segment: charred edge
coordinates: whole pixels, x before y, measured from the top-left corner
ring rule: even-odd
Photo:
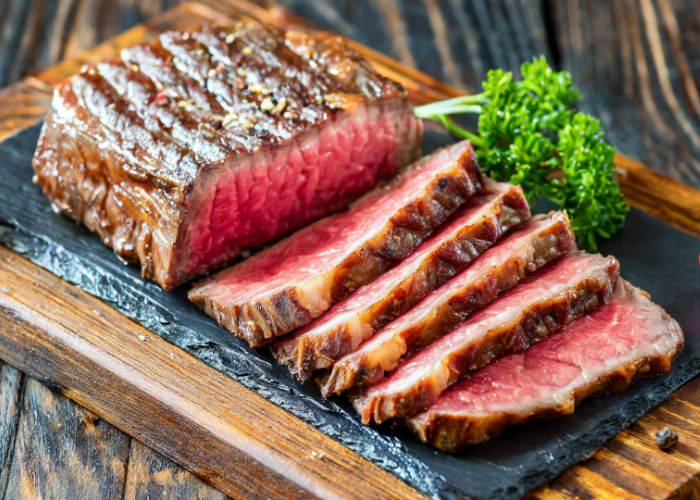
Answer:
[[[495,276],[482,280],[475,288],[460,296],[458,300],[452,300],[440,321],[427,330],[421,328],[422,334],[411,342],[406,342],[404,338],[404,357],[433,341],[467,318],[471,313],[493,301],[501,293],[513,287],[528,274],[536,270],[574,248],[574,237],[566,223],[558,224],[546,235],[538,237],[533,244],[533,253],[532,258],[521,263],[513,262]],[[352,363],[339,363],[334,366],[330,373],[320,378],[324,396],[342,392],[354,386],[367,385],[378,382],[384,375],[385,371],[381,366],[368,366],[364,357]],[[456,310],[454,306],[460,306]]]
[[[445,174],[432,183],[427,193],[419,200],[411,204],[391,219],[389,231],[379,236],[369,245],[351,257],[336,274],[330,295],[335,304],[346,297],[360,286],[369,282],[405,258],[462,204],[480,188],[480,174],[475,162],[462,167],[458,176],[453,173]],[[287,366],[298,381],[303,382],[310,379],[315,369],[315,359],[328,359],[329,365],[336,359],[349,351],[351,339],[347,332],[341,331],[335,333],[335,341],[316,344],[313,338],[301,337],[291,352],[286,354],[287,346],[282,349],[273,348],[273,354],[279,362]],[[354,273],[355,269],[364,269],[362,274]],[[312,317],[308,321],[320,315],[322,311]],[[278,334],[283,335],[292,329]]]
[[[467,353],[451,361],[446,385],[438,383],[431,377],[418,383],[416,387],[398,394],[385,395],[381,394],[358,398],[353,403],[365,424],[373,420],[377,423],[400,417],[409,417],[427,409],[447,387],[457,381],[459,377],[477,370],[498,358],[513,352],[520,352],[545,338],[558,329],[595,310],[610,299],[618,269],[616,261],[611,261],[607,277],[602,283],[594,278],[588,279],[561,298],[548,304],[539,304],[524,314],[515,327],[493,332],[478,346],[474,347]]]
[[[378,330],[397,317],[401,313],[418,303],[427,293],[438,288],[466,267],[491,246],[510,228],[529,217],[529,209],[524,198],[517,195],[517,189],[502,195],[500,202],[478,222],[472,227],[473,233],[457,244],[469,257],[468,262],[453,259],[452,253],[443,248],[436,251],[428,266],[438,271],[425,277],[431,281],[424,293],[419,296],[405,299],[406,303],[398,310],[396,315],[385,315],[386,321],[372,322],[373,331]],[[384,373],[384,369],[367,367],[364,357],[353,363],[336,363],[329,373],[321,375],[318,379],[324,397],[342,392],[354,386],[374,382]],[[482,297],[478,294],[471,294],[465,303],[474,305],[468,310],[473,310],[486,301],[486,297]]]
[[[568,400],[555,407],[542,409],[536,414],[501,413],[482,417],[427,413],[408,420],[407,423],[423,442],[429,443],[442,451],[454,453],[464,450],[467,446],[481,443],[499,435],[508,427],[526,422],[531,419],[543,419],[552,418],[573,413],[576,406],[590,396],[625,390],[636,380],[646,377],[666,374],[671,370],[673,361],[680,350],[676,349],[674,353],[638,359],[618,368],[596,380],[577,389],[571,394]]]

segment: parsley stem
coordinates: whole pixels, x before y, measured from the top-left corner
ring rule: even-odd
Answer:
[[[482,105],[485,102],[484,93],[457,97],[436,102],[414,108],[414,114],[420,118],[436,119],[436,115],[443,115],[467,113],[474,113],[479,114],[482,110]]]

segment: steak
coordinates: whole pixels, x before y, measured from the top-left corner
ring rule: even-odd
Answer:
[[[566,255],[523,280],[520,285],[510,290],[488,306],[476,313],[454,330],[405,361],[385,379],[370,387],[352,402],[366,424],[372,420],[379,423],[391,418],[411,416],[430,407],[445,389],[463,375],[481,368],[502,355],[527,349],[533,343],[544,338],[557,329],[596,309],[611,297],[619,266],[614,258],[575,252]]]
[[[409,424],[423,440],[442,450],[454,452],[469,444],[482,442],[502,432],[504,428],[537,417],[546,417],[572,413],[576,404],[593,393],[625,389],[636,377],[670,372],[674,358],[682,349],[683,335],[679,325],[661,308],[650,301],[646,294],[619,278],[611,302],[592,314],[582,318],[521,354],[512,354],[491,364],[450,388],[425,412],[409,420]]]
[[[398,85],[376,73],[362,57],[334,36],[279,31],[249,22],[229,28],[209,27],[197,32],[167,32],[151,43],[126,49],[116,61],[89,66],[57,87],[34,155],[35,180],[57,209],[85,224],[123,259],[140,264],[143,275],[168,289],[225,263],[250,248],[258,247],[342,208],[381,181],[391,177],[420,154],[422,125],[413,115],[406,92]]]
[[[432,342],[451,330],[475,311],[493,301],[499,294],[517,285],[524,276],[535,271],[550,261],[576,248],[574,236],[566,213],[554,212],[547,215],[539,215],[485,253],[465,271],[431,294],[411,310],[387,326],[352,352],[340,358],[333,366],[329,375],[322,381],[322,390],[325,396],[346,390],[356,385],[372,384],[397,367],[402,357]]]
[[[460,142],[426,156],[409,167],[388,186],[375,190],[353,204],[348,211],[322,220],[300,231],[262,252],[196,285],[190,292],[189,297],[222,325],[253,346],[260,346],[279,336],[308,323],[360,286],[369,282],[394,265],[406,258],[423,240],[481,187],[481,174],[469,142]]]
[[[280,363],[287,365],[296,378],[302,382],[308,379],[312,371],[328,367],[340,356],[355,349],[378,329],[409,309],[426,295],[465,268],[496,241],[511,227],[530,217],[529,209],[521,188],[508,184],[489,182],[486,189],[489,193],[476,197],[459,210],[440,230],[426,241],[408,258],[373,282],[362,287],[318,318],[289,339],[282,339],[272,346],[272,352]]]

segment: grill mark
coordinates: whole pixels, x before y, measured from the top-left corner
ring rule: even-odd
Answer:
[[[247,76],[238,75],[239,71],[255,76],[255,80],[261,80],[261,85],[270,89],[269,95],[279,100],[282,95],[286,98],[293,97],[305,101],[304,86],[300,89],[291,84],[298,71],[288,75],[290,65],[283,66],[280,59],[271,51],[264,49],[262,44],[250,42],[245,42],[243,36],[238,36],[231,44],[227,43],[218,36],[211,33],[193,33],[193,37],[207,52],[212,63],[210,70],[214,70],[216,75],[220,75],[228,87],[237,98],[239,103],[250,102],[255,114],[255,121],[264,126],[256,129],[263,133],[270,131],[268,140],[272,139],[277,142],[283,142],[289,139],[296,127],[291,127],[283,122],[279,122],[273,117],[265,113],[259,113],[260,106],[267,94],[261,94],[251,93],[247,84]],[[258,57],[265,54],[269,55],[263,58],[263,66],[255,66],[255,72],[248,71],[246,62],[252,62],[253,57]],[[243,48],[252,46],[256,49],[249,55],[248,60],[240,54]],[[246,83],[245,88],[238,88],[239,80]],[[241,99],[236,90],[245,95],[245,100]],[[219,64],[225,68],[223,72],[218,71]],[[236,45],[241,46],[241,50],[235,50]]]
[[[108,131],[98,140],[114,142],[113,149],[131,160],[133,165],[139,165],[146,175],[132,167],[128,173],[135,178],[143,180],[145,176],[151,176],[157,180],[163,180],[171,184],[177,184],[177,178],[183,178],[187,182],[193,178],[197,169],[197,162],[186,150],[167,140],[163,133],[150,131],[144,126],[143,122],[130,108],[129,102],[118,95],[102,76],[93,71],[73,77],[63,88],[72,94],[74,103],[85,111],[85,121]],[[100,135],[89,134],[94,138]]]
[[[217,114],[225,114],[225,110],[220,105],[198,82],[178,70],[171,62],[172,55],[161,46],[157,40],[150,45],[140,45],[123,50],[121,56],[125,62],[137,64],[141,73],[147,76],[159,88],[167,88],[183,100],[191,100],[196,104],[207,107],[210,112]],[[199,107],[195,107],[193,116],[202,116]]]
[[[303,78],[304,72],[313,74],[318,83],[323,83],[325,87],[321,91],[330,90],[330,86],[322,80],[325,76],[312,71],[307,61],[284,45],[278,44],[275,48],[283,52],[286,64],[282,64],[282,59],[275,53],[254,40],[245,41],[245,37],[237,37],[233,43],[240,45],[241,49],[254,46],[255,50],[251,56],[260,56],[264,63],[263,67],[255,67],[256,71],[267,77],[275,77],[275,84],[271,90],[282,89],[284,95],[294,94],[306,106],[315,104],[306,97],[315,89],[303,81],[311,79]],[[232,44],[226,43],[222,33],[217,34],[205,33],[196,33],[192,35],[209,51],[212,58],[234,72],[244,61],[237,60],[238,52]]]
[[[261,36],[259,41],[253,36],[261,34],[250,29],[235,38],[233,44],[226,42],[226,32],[210,33],[193,33],[193,37],[208,51],[212,60],[223,66],[231,72],[224,74],[233,76],[240,68],[254,75],[270,90],[269,96],[278,101],[284,96],[287,110],[293,109],[299,118],[278,121],[266,115],[262,116],[278,134],[290,136],[299,129],[318,123],[326,119],[333,110],[324,103],[324,94],[335,89],[327,80],[326,75],[313,69],[309,62],[284,44],[278,43],[273,47],[268,47],[270,40]],[[240,52],[246,47],[254,49],[248,58],[240,58]],[[255,98],[255,103],[258,107],[262,100],[262,96],[250,96]],[[274,133],[265,140],[278,140]],[[256,57],[261,59],[262,65],[255,64]],[[231,88],[236,88],[236,81],[230,81]]]
[[[216,132],[210,127],[201,127],[202,122],[189,115],[170,97],[164,97],[164,103],[157,102],[158,96],[165,96],[164,91],[159,91],[147,77],[128,68],[122,63],[103,63],[97,65],[96,69],[98,73],[111,87],[116,93],[133,105],[135,114],[142,119],[147,129],[154,132],[161,131],[169,136],[171,140],[180,144],[185,149],[189,149],[202,160],[209,162],[218,162],[223,160],[230,151],[226,148],[222,148],[218,142]]]
[[[174,40],[178,33],[166,33],[161,36],[161,45],[172,57],[172,66],[180,72],[186,75],[199,85],[204,92],[208,92],[216,101],[226,114],[230,111],[247,118],[255,116],[256,104],[242,99],[234,89],[230,78],[222,80],[223,86],[209,86],[207,74],[210,69],[215,69],[209,58],[194,58],[195,51],[205,51],[195,40],[189,39]],[[261,137],[257,126],[246,130],[243,124],[234,122],[224,128],[224,134],[227,140],[236,143],[232,147],[242,148],[249,152],[254,152],[266,139],[270,142],[269,138]],[[196,42],[194,46],[189,42]]]
[[[242,102],[232,83],[236,83],[228,78],[224,80],[225,87],[208,85],[209,81],[208,72],[216,69],[210,58],[209,53],[203,45],[190,36],[185,37],[182,33],[168,32],[160,36],[160,47],[172,57],[172,67],[192,80],[201,88],[203,93],[209,93],[225,112],[241,106]]]

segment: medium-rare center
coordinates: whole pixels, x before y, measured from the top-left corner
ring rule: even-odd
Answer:
[[[244,261],[197,284],[190,292],[189,297],[222,325],[253,346],[259,346],[308,323],[359,287],[369,282],[404,259],[457,209],[480,189],[482,180],[470,143],[464,141],[434,152],[411,165],[388,185],[369,193],[352,205],[348,211],[323,219]]]

